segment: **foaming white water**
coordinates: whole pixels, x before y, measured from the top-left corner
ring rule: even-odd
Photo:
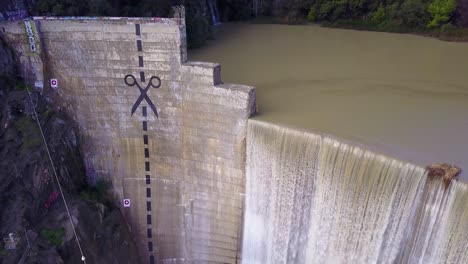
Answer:
[[[412,232],[412,237],[407,246],[406,251],[402,258],[403,262],[416,263],[468,263],[468,185],[457,181],[452,181],[447,187],[440,179],[434,179],[429,181],[425,191],[423,202]]]
[[[423,168],[388,158],[323,136],[306,133],[250,119],[248,126],[247,144],[246,189],[246,201],[242,257],[244,263],[409,263],[439,263],[447,261],[454,263],[466,263],[467,251],[467,197],[466,185],[454,182],[447,189],[443,182],[437,179],[428,180]]]

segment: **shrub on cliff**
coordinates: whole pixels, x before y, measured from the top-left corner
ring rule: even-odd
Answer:
[[[40,232],[41,237],[48,241],[53,245],[56,246],[56,247],[61,245],[65,231],[63,228],[54,229],[44,228],[43,228]]]
[[[110,199],[109,195],[109,191],[111,188],[111,183],[108,181],[101,179],[99,180],[98,180],[95,186],[87,185],[80,191],[80,197],[84,200],[90,202],[106,204],[109,204]]]

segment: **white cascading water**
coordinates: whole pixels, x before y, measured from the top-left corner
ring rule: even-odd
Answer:
[[[242,256],[242,262],[246,264],[317,263],[468,263],[468,192],[466,184],[453,181],[447,186],[441,179],[429,179],[423,168],[389,158],[319,135],[299,131],[255,120],[249,120],[247,137],[246,196]]]

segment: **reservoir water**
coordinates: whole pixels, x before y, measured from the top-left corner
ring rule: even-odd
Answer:
[[[297,26],[243,23],[239,24],[225,24],[217,27],[216,40],[211,41],[203,48],[189,52],[190,60],[219,62],[222,66],[223,81],[251,85],[257,87],[257,102],[259,113],[254,119],[327,134],[365,145],[367,149],[422,166],[437,162],[449,162],[468,171],[468,43],[453,43],[415,35],[384,33],[324,28],[312,25]],[[467,182],[468,174],[462,172],[462,178]]]

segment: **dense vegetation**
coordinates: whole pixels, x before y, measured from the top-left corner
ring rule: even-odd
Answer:
[[[345,27],[372,30],[398,32],[411,32],[429,34],[442,37],[447,36],[453,39],[468,39],[468,0],[273,0],[269,1],[262,1],[261,14],[272,15],[287,23],[302,23],[307,21],[330,26]]]
[[[446,25],[462,27],[468,27],[468,0],[273,0],[269,1],[262,1],[261,12],[285,18],[291,23],[297,22],[305,18],[313,22],[335,22],[341,20],[348,20],[359,21],[374,25],[391,24],[397,26],[403,26],[413,28],[436,28]]]
[[[456,9],[456,0],[424,0],[376,1],[368,2],[361,0],[334,0],[332,1],[316,1],[311,7],[308,13],[308,20],[313,21],[337,21],[341,20],[358,21],[381,30],[389,30],[391,31],[400,29],[417,30],[427,28],[441,28],[444,30],[455,27],[454,25],[456,21],[455,13]]]
[[[447,32],[458,33],[468,37],[468,27],[468,0],[202,0],[198,1],[190,0],[95,0],[91,1],[77,0],[24,0],[32,14],[37,15],[80,16],[143,16],[164,17],[171,16],[172,6],[183,4],[186,8],[186,17],[188,40],[189,47],[200,47],[212,34],[211,26],[213,22],[212,15],[213,6],[217,7],[217,16],[220,21],[244,20],[259,16],[272,18],[276,21],[293,24],[298,23],[312,22],[332,26],[357,28],[383,31],[435,33],[439,35]],[[21,0],[1,0],[14,2]]]

